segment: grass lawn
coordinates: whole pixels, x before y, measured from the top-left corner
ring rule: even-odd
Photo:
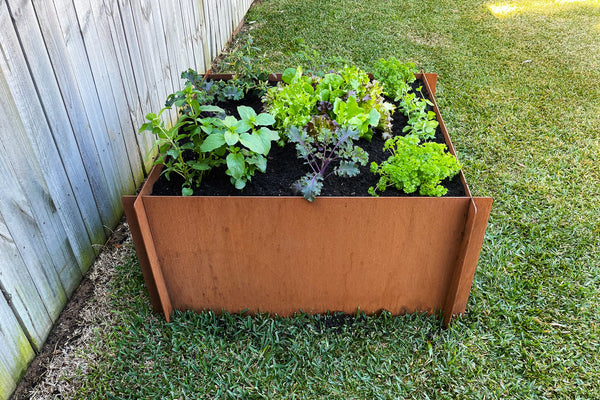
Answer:
[[[439,318],[421,315],[344,318],[334,315],[315,317],[301,315],[291,319],[186,313],[176,315],[170,325],[151,313],[137,262],[130,249],[118,272],[118,284],[113,286],[115,311],[118,322],[98,332],[98,342],[86,350],[95,360],[78,379],[79,398],[280,398],[389,399],[600,398],[600,0],[551,1],[547,0],[488,3],[475,0],[368,0],[262,0],[247,16],[261,66],[273,72],[298,64],[326,64],[338,56],[369,69],[377,59],[393,55],[439,75],[436,97],[474,195],[494,196],[495,202],[466,314],[446,330],[439,329]],[[246,42],[247,31],[239,36],[234,48]],[[221,60],[216,70],[231,68]]]

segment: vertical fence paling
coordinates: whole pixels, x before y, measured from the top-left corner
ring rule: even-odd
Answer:
[[[160,110],[167,95],[181,87],[180,73],[190,67],[204,73],[226,43],[250,6],[252,0],[181,0],[170,2],[155,0],[0,0],[0,172],[4,183],[0,194],[0,357],[0,400],[9,397],[35,352],[40,350],[54,322],[122,214],[120,195],[134,193],[152,164],[147,156],[153,142],[151,134],[136,134],[146,113]]]

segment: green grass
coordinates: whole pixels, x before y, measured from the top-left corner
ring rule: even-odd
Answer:
[[[108,327],[92,351],[101,357],[82,378],[79,397],[100,398],[363,398],[473,399],[600,398],[600,4],[598,0],[489,3],[472,0],[438,1],[264,0],[249,13],[258,60],[265,69],[275,71],[311,60],[322,65],[340,56],[367,69],[379,58],[393,55],[439,75],[437,99],[474,195],[494,196],[495,201],[466,314],[446,330],[440,330],[436,317],[416,315],[394,318],[384,315],[346,320],[337,328],[323,329],[324,320],[340,318],[300,316],[291,319],[203,314],[177,314],[169,325],[152,314],[134,258],[119,267],[119,285],[115,287],[114,312],[120,314],[120,325]],[[514,6],[508,14],[494,14],[497,5]],[[248,33],[243,33],[234,46],[244,43]],[[222,61],[215,69],[224,70],[229,67]]]

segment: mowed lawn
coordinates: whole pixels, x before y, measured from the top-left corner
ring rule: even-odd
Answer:
[[[436,316],[416,315],[393,317],[385,313],[372,317],[312,316],[300,315],[290,319],[189,313],[177,314],[169,325],[152,313],[133,251],[125,249],[113,288],[115,320],[106,326],[99,326],[97,341],[81,352],[89,355],[90,365],[73,378],[78,398],[105,398],[386,399],[475,399],[600,398],[600,0],[528,1],[505,2],[410,0],[262,0],[248,13],[248,27],[238,36],[230,51],[240,51],[250,34],[257,49],[250,54],[266,71],[281,71],[288,66],[330,66],[347,60],[368,70],[378,58],[393,56],[439,75],[436,97],[474,195],[492,196],[495,200],[466,314],[445,331]],[[223,72],[232,69],[227,54],[213,69]]]

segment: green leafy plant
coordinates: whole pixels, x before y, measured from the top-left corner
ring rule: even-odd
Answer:
[[[394,57],[391,57],[387,59],[379,59],[374,66],[373,75],[375,79],[384,84],[384,94],[396,101],[400,100],[411,88],[410,84],[416,80],[414,73],[417,72],[414,63],[403,63]]]
[[[218,81],[204,80],[204,76],[191,69],[189,69],[181,74],[182,79],[186,79],[185,88],[170,95],[167,99],[165,106],[170,107],[174,105],[180,107],[185,100],[189,93],[193,93],[196,99],[199,104],[211,104],[216,101],[223,102],[230,100],[239,100],[243,98],[245,93],[244,89],[245,87],[241,81],[234,79],[226,81]],[[188,108],[183,107],[180,111],[184,113],[188,112]]]
[[[286,132],[290,142],[295,143],[298,155],[305,159],[311,170],[292,185],[292,190],[297,194],[302,194],[305,199],[312,202],[320,193],[325,179],[332,174],[344,177],[351,177],[359,174],[358,164],[365,166],[368,161],[368,154],[353,142],[359,138],[359,131],[347,127],[332,129],[322,129],[314,136],[309,135],[306,131],[291,125]]]
[[[263,102],[268,112],[274,116],[276,122],[275,125],[278,129],[285,130],[291,126],[301,127],[307,124],[312,116],[315,112],[318,99],[313,86],[316,82],[316,78],[310,76],[304,75],[301,67],[294,69],[286,69],[282,75],[282,80],[286,85],[279,85],[268,90],[263,98]]]
[[[417,137],[409,135],[404,137],[397,136],[385,142],[384,151],[389,151],[393,154],[385,161],[380,164],[373,162],[370,167],[372,173],[380,175],[380,179],[375,187],[369,188],[369,194],[376,196],[378,191],[382,192],[391,186],[408,193],[414,193],[418,188],[421,195],[438,197],[447,193],[447,189],[440,185],[443,179],[456,175],[462,167],[455,156],[447,152],[446,146],[442,144],[429,142],[420,144]]]
[[[210,93],[210,89],[200,93],[189,83],[180,93],[180,98],[175,99],[172,104],[180,109],[180,115],[175,125],[167,129],[161,117],[166,110],[170,110],[171,106],[164,107],[158,114],[150,113],[146,116],[147,122],[142,125],[140,131],[151,130],[157,137],[156,143],[159,153],[154,164],[164,164],[163,173],[168,180],[173,172],[183,178],[182,195],[187,196],[193,194],[193,188],[199,186],[205,174],[213,168],[226,164],[227,168],[226,172],[231,178],[232,185],[241,190],[257,170],[265,173],[267,163],[266,156],[270,150],[272,141],[279,139],[279,134],[267,128],[275,122],[273,117],[266,113],[257,114],[252,108],[245,106],[238,106],[239,120],[233,116],[227,116],[222,108],[212,105],[201,104],[199,94]]]
[[[371,140],[373,132],[370,128],[379,124],[380,114],[375,108],[372,108],[367,112],[370,107],[366,106],[361,107],[355,97],[349,96],[346,102],[338,98],[336,98],[332,108],[336,118],[336,122],[342,126],[348,126],[358,131],[362,136],[369,140]]]
[[[273,116],[267,113],[258,114],[250,107],[240,105],[237,109],[240,116],[239,120],[232,116],[227,116],[223,119],[213,118],[201,127],[208,135],[204,141],[199,147],[200,151],[209,159],[214,155],[219,164],[223,163],[227,165],[226,175],[230,176],[231,182],[237,189],[243,189],[254,175],[255,171],[266,172],[267,162],[266,155],[270,152],[271,142],[279,139],[279,134],[267,127],[275,122]]]
[[[260,67],[256,61],[256,55],[261,49],[253,45],[254,39],[249,35],[245,42],[234,51],[227,54],[225,58],[224,63],[229,66],[230,70],[234,71],[233,78],[237,85],[243,89],[244,93],[248,93],[252,90],[256,90],[261,97],[266,91],[268,84],[268,74]]]
[[[412,90],[411,85],[416,79],[414,73],[417,71],[413,63],[403,63],[394,57],[386,59],[381,59],[375,64],[373,74],[374,78],[383,83],[383,94],[388,97],[392,98],[399,103],[399,107],[408,118],[408,125],[404,128],[403,132],[416,136],[423,140],[434,138],[436,129],[438,125],[435,113],[426,109],[433,104],[422,96],[420,98]],[[421,93],[421,87],[416,90]]]
[[[247,40],[237,51],[228,54],[224,61],[235,71],[232,79],[219,81],[206,81],[203,74],[200,74],[191,68],[181,73],[181,78],[185,80],[185,89],[175,92],[168,97],[165,105],[169,107],[186,98],[185,90],[193,90],[200,104],[211,104],[216,101],[223,102],[230,100],[240,100],[248,93],[254,89],[259,97],[265,93],[268,85],[268,75],[256,64],[253,54],[261,49],[253,46],[253,39],[249,36]],[[182,109],[181,112],[187,112],[187,109]]]
[[[433,103],[423,97],[419,98],[416,93],[411,91],[404,94],[401,99],[399,107],[405,114],[408,118],[408,124],[403,128],[403,132],[413,135],[422,140],[431,139],[435,137],[436,130],[439,124],[436,118],[435,112],[427,109],[428,106],[433,106]],[[416,90],[421,94],[421,86]]]
[[[315,115],[327,115],[340,126],[347,126],[358,131],[360,136],[370,140],[373,134],[373,128],[381,128],[384,132],[384,136],[390,137],[391,127],[391,115],[394,109],[393,105],[385,101],[382,95],[383,87],[378,83],[370,80],[368,74],[357,67],[346,67],[338,72],[326,73],[321,76],[304,74],[301,67],[286,69],[282,75],[283,84],[269,89],[263,99],[266,108],[275,118],[277,127],[286,131],[291,125],[303,129],[312,120]]]
[[[142,125],[139,131],[150,131],[157,136],[155,144],[158,149],[158,156],[154,163],[164,165],[162,173],[169,179],[171,174],[175,173],[183,178],[182,195],[187,196],[193,193],[192,187],[200,184],[205,173],[213,167],[215,163],[214,155],[208,155],[198,151],[198,146],[206,139],[206,134],[202,127],[210,120],[219,118],[213,117],[201,119],[199,115],[208,113],[224,115],[224,110],[219,107],[211,105],[200,105],[194,91],[190,86],[183,91],[185,97],[176,102],[179,107],[184,108],[189,111],[181,114],[175,125],[169,128],[166,127],[161,117],[164,112],[172,107],[164,107],[158,114],[150,113],[146,115],[147,122]]]

